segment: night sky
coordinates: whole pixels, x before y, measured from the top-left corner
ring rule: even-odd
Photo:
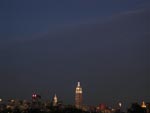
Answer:
[[[66,1],[58,0],[0,0],[0,98],[9,99],[9,98],[30,99],[33,92],[37,92],[39,94],[45,99],[52,99],[52,98],[56,92],[58,98],[67,104],[74,104],[74,92],[78,81],[80,81],[83,89],[83,94],[84,104],[89,105],[97,105],[100,103],[105,103],[109,105],[114,105],[119,101],[123,101],[123,103],[128,105],[128,103],[133,102],[150,101],[150,45],[150,1],[148,0],[83,0],[64,0]]]

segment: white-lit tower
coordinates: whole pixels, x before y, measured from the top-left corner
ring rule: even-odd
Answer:
[[[53,106],[57,106],[58,100],[57,95],[56,97],[56,93],[53,99]]]
[[[80,82],[78,82],[75,92],[75,104],[76,108],[81,109],[82,107],[82,102],[83,100],[82,95],[83,91],[82,93],[82,87],[80,86]]]

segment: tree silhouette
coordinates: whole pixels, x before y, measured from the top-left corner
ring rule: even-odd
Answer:
[[[128,108],[128,113],[146,113],[146,109],[142,108],[138,103],[133,103],[129,109]]]

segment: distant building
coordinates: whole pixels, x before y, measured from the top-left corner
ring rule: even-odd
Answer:
[[[150,102],[146,103],[146,105],[147,113],[150,113]]]
[[[57,106],[58,100],[57,95],[56,97],[56,93],[53,99],[53,106]]]
[[[146,108],[144,107],[145,108],[141,107],[141,105],[137,103],[133,103],[129,109],[128,108],[128,113],[148,113]]]
[[[143,101],[141,105],[142,108],[146,108],[146,105],[144,101]]]
[[[80,86],[80,82],[78,82],[75,92],[75,104],[76,108],[81,109],[82,107],[82,99],[83,101],[82,94],[82,87]]]
[[[115,110],[114,108],[112,112],[112,108],[111,110],[106,104],[99,104],[99,105],[96,110],[98,113],[113,113],[114,110],[115,113],[119,113],[121,112],[116,112],[116,108]]]
[[[37,94],[33,94],[32,97],[32,101],[39,101],[41,98],[41,96]]]

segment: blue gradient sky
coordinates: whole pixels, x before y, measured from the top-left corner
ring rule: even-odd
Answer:
[[[5,0],[7,1],[2,0],[0,3],[1,22],[0,33],[4,33],[14,35],[21,33],[19,34],[29,34],[48,31],[48,29],[57,25],[64,24],[77,23],[81,21],[86,21],[90,19],[101,18],[114,15],[120,13],[141,8],[145,8],[149,2],[148,0],[140,0],[132,1],[128,0],[120,1],[112,1],[108,0],[102,1],[93,1],[87,0],[89,1],[43,1],[41,2],[40,0],[32,1],[25,1],[13,0],[15,1]]]

